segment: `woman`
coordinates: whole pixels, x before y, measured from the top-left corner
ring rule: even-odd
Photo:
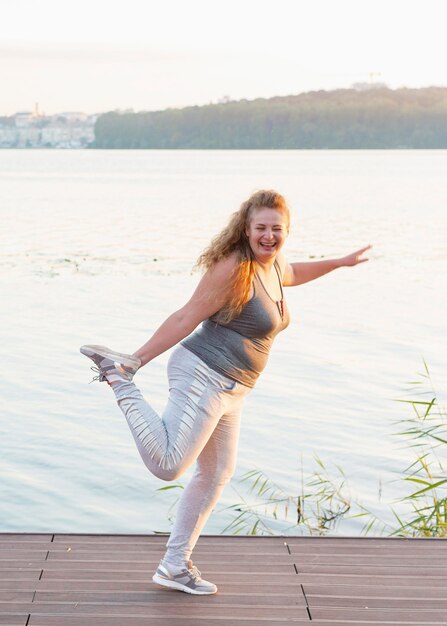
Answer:
[[[118,403],[126,418],[142,459],[150,471],[163,480],[175,480],[196,460],[196,470],[181,498],[172,532],[166,546],[167,550],[153,577],[155,583],[194,594],[212,594],[218,590],[214,584],[203,579],[189,558],[203,528],[224,487],[234,473],[242,403],[264,368],[274,336],[289,324],[289,315],[283,294],[283,287],[302,284],[343,266],[353,266],[368,259],[361,257],[370,245],[340,259],[288,264],[281,251],[289,232],[289,212],[285,199],[275,191],[262,190],[253,194],[231,218],[229,223],[200,256],[197,264],[206,270],[190,300],[180,309],[167,318],[150,339],[132,355],[118,353],[101,346],[83,346],[80,351],[95,362],[100,380],[106,380],[112,387]],[[131,380],[139,368],[177,344],[168,362],[169,400],[162,417],[158,416],[145,400]]]

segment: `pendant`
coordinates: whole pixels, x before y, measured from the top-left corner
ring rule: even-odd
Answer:
[[[279,301],[277,301],[277,304],[280,315],[282,320],[284,319],[284,300],[282,299]]]

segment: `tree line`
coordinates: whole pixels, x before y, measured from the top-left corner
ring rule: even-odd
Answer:
[[[447,148],[447,88],[435,87],[417,89],[401,88],[395,90],[383,86],[374,88],[308,92],[297,95],[265,99],[245,100],[151,112],[109,112],[101,115],[96,121],[93,148],[125,149],[352,149]]]

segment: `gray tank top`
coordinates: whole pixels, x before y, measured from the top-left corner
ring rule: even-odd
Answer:
[[[265,288],[259,276],[255,274],[253,287],[254,292],[252,297],[246,304],[239,315],[228,323],[223,324],[216,321],[217,314],[204,321],[198,329],[180,343],[200,358],[212,369],[248,387],[253,387],[257,379],[267,363],[268,355],[275,336],[281,331],[288,326],[290,319],[288,309],[283,296],[281,275],[279,267],[275,261],[275,267],[281,288],[282,300],[277,302],[272,299]]]

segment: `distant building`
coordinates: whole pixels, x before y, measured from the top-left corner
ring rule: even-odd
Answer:
[[[14,126],[2,126],[0,123],[0,148],[6,148],[13,147],[17,143],[18,139],[18,129]]]
[[[10,118],[4,118],[4,123],[0,122],[0,148],[84,148],[94,141],[94,126],[98,115],[90,115],[80,112],[65,112],[47,117],[39,111],[37,102],[33,112],[27,111],[20,111]]]
[[[67,121],[74,122],[78,121],[80,122],[84,122],[90,117],[86,114],[81,112],[63,112],[59,114],[58,113],[58,117],[64,117]]]
[[[26,127],[33,121],[33,113],[28,111],[23,111],[25,112],[20,112],[16,113],[14,117],[16,126],[19,128]]]

